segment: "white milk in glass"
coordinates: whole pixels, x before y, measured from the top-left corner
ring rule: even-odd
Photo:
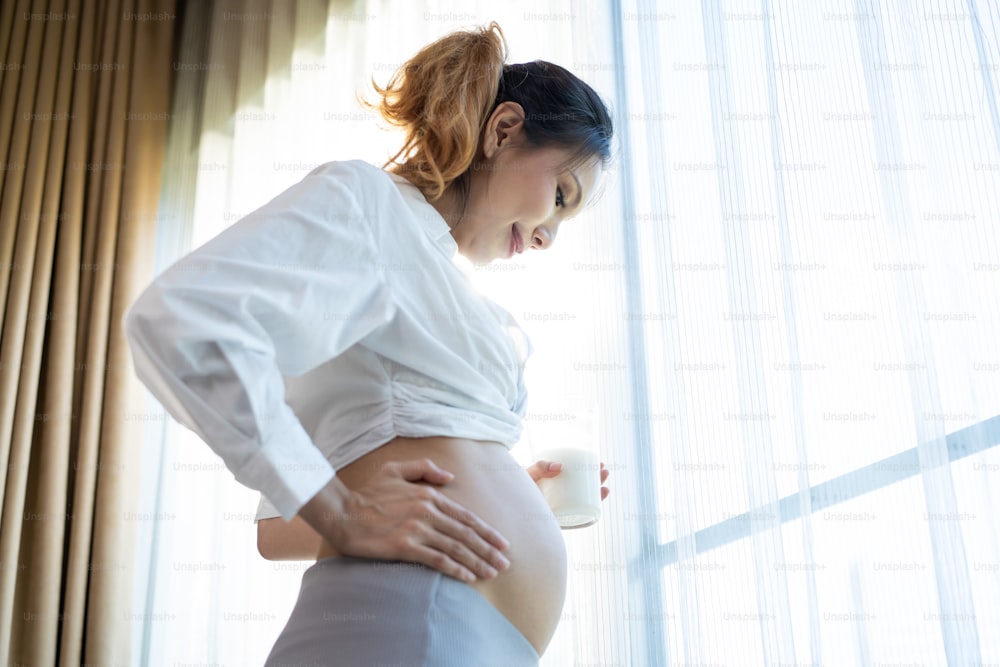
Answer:
[[[525,419],[525,429],[534,459],[562,463],[562,470],[556,477],[540,479],[538,486],[562,528],[578,528],[592,525],[601,517],[600,478],[600,459],[596,444],[597,432],[593,407],[579,399],[564,399],[548,403],[544,409],[529,411]]]
[[[600,462],[597,452],[582,448],[559,448],[542,451],[539,459],[562,463],[562,470],[557,477],[540,480],[539,486],[550,508],[563,528],[575,528],[589,526],[596,522],[601,516],[600,499]]]

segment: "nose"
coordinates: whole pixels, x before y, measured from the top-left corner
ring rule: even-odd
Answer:
[[[556,227],[554,224],[550,226],[543,225],[537,226],[532,235],[532,248],[542,250],[547,249],[553,245],[556,235]]]

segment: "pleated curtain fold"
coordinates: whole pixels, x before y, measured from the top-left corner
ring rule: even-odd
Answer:
[[[0,653],[5,663],[33,665],[130,664],[131,635],[138,621],[130,612],[134,563],[135,520],[128,508],[134,507],[143,451],[137,422],[129,418],[145,397],[134,377],[120,322],[124,311],[151,276],[164,146],[168,128],[174,34],[179,21],[174,0],[55,0],[48,2],[21,0],[0,5],[0,320]]]

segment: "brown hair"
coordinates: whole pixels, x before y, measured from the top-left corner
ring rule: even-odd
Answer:
[[[510,101],[519,104],[525,112],[524,133],[528,145],[535,147],[561,146],[572,150],[572,164],[596,156],[606,163],[611,159],[612,120],[606,105],[592,88],[565,68],[543,61],[505,65],[507,46],[498,23],[492,22],[484,28],[452,33],[425,47],[396,71],[384,89],[372,82],[381,100],[361,103],[380,114],[390,124],[406,131],[403,146],[384,166],[392,172],[406,176],[432,202],[438,199],[452,182],[467,193],[470,172],[486,121],[499,104]]]
[[[484,124],[492,110],[507,53],[507,46],[499,25],[492,21],[488,26],[470,31],[453,32],[426,46],[396,71],[384,88],[372,81],[375,90],[381,98],[376,102],[361,101],[365,106],[380,113],[384,121],[405,131],[405,139],[401,149],[385,164],[394,173],[403,173],[432,201],[437,200],[449,184],[467,171],[475,158]]]

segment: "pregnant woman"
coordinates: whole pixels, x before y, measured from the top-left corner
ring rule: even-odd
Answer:
[[[543,461],[523,470],[508,453],[519,438],[526,400],[522,371],[531,345],[509,314],[475,291],[454,260],[456,252],[480,264],[551,246],[562,223],[584,208],[610,158],[611,118],[593,89],[565,69],[542,61],[507,66],[503,35],[495,23],[481,30],[453,33],[422,49],[378,93],[381,116],[405,131],[405,144],[384,170],[358,161],[328,163],[169,268],[138,298],[125,320],[138,374],[174,417],[197,432],[218,453],[239,481],[263,493],[258,548],[268,558],[318,558],[304,574],[299,598],[267,661],[267,665],[535,665],[556,630],[566,592],[566,556],[559,528],[534,482],[559,470]]]

